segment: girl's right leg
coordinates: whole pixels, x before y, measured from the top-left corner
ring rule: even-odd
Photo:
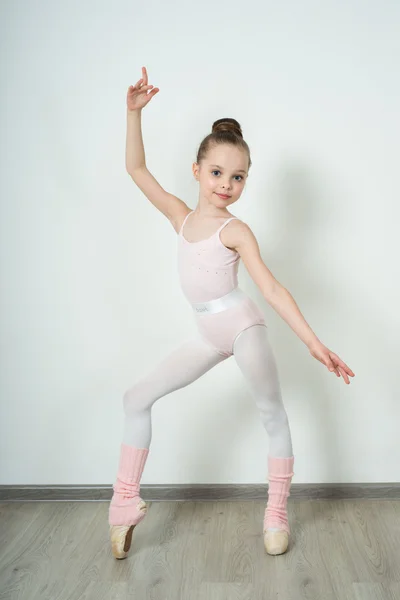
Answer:
[[[117,558],[125,558],[130,548],[133,529],[145,516],[148,507],[140,497],[140,481],[148,455],[151,441],[151,410],[155,401],[178,389],[185,387],[227,358],[215,350],[200,337],[186,342],[158,364],[149,374],[141,379],[124,394],[123,402],[125,415],[124,434],[121,449],[117,479],[113,487],[114,492],[109,509],[109,520],[113,555]]]
[[[185,387],[193,382],[212,368],[227,358],[216,351],[200,337],[186,342],[175,350],[158,364],[149,374],[141,379],[126,392],[123,399],[125,418],[123,441],[124,444],[141,448],[149,448],[152,434],[151,423],[151,410],[154,403],[159,399],[177,390]]]

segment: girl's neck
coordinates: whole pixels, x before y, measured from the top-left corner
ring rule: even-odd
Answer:
[[[209,218],[228,217],[233,216],[225,209],[216,207],[209,203],[203,204],[199,201],[196,207],[193,212],[197,217],[206,219]]]

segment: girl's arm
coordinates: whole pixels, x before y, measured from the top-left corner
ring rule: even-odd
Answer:
[[[258,242],[248,225],[240,221],[232,221],[221,233],[221,239],[226,246],[236,249],[239,253],[250,275],[259,288],[266,300],[274,309],[288,324],[308,348],[312,356],[328,367],[330,371],[335,372],[338,377],[342,376],[345,382],[350,383],[348,376],[355,377],[354,373],[341,359],[322,344],[305,319],[290,292],[278,282],[261,258]]]
[[[126,170],[139,188],[155,207],[163,213],[170,221],[177,233],[184,218],[190,209],[182,200],[164,190],[147,168],[142,134],[141,119],[142,109],[159,90],[155,88],[148,94],[148,90],[154,86],[147,84],[147,73],[144,66],[142,72],[143,78],[138,81],[135,86],[130,86],[127,95],[127,122],[126,145]]]
[[[240,254],[244,264],[253,280],[257,284],[265,299],[272,307],[288,324],[309,349],[319,340],[303,316],[290,292],[277,280],[265,264],[261,257],[258,243],[251,230],[245,223],[237,244],[236,249]]]
[[[126,169],[128,173],[132,175],[137,170],[146,166],[144,146],[143,142],[141,121],[142,117],[142,109],[131,110],[127,109],[127,121],[126,144]]]

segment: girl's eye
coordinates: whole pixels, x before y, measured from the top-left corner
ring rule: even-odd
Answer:
[[[218,170],[214,170],[213,169],[212,174],[216,173],[220,173],[220,171]],[[239,180],[239,182],[242,178],[242,176],[234,176],[237,177],[241,178]]]

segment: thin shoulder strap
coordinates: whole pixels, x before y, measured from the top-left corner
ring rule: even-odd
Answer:
[[[237,219],[235,220],[240,220],[236,217],[232,217],[228,219],[227,219],[217,231],[217,234],[219,234],[222,229],[231,221]]]
[[[182,234],[183,228],[186,222],[186,221],[190,214],[191,214],[195,211],[192,211],[188,213],[185,218],[181,226],[180,232],[178,233]]]

